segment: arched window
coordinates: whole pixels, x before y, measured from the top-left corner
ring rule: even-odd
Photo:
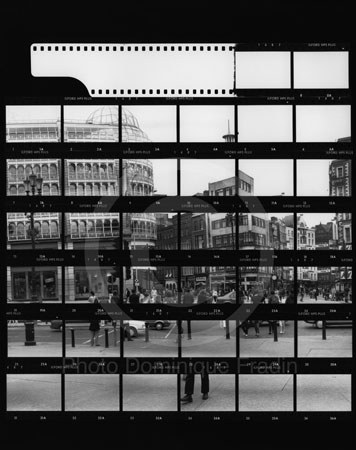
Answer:
[[[114,176],[114,168],[113,164],[108,164],[108,174],[111,180]]]
[[[27,165],[25,169],[25,176],[26,178],[30,176],[29,175],[33,174],[32,173],[32,169],[31,165]]]
[[[50,195],[50,186],[48,184],[44,184],[42,190],[42,194],[45,195]]]
[[[8,174],[9,172],[9,181],[16,181],[16,170],[15,166],[10,166],[9,169]]]
[[[95,237],[95,225],[93,220],[88,220],[87,226],[88,234],[89,237]]]
[[[101,195],[106,196],[107,196],[107,186],[106,184],[102,184],[101,189]]]
[[[104,221],[104,234],[105,236],[109,236],[111,235],[111,231],[110,220],[106,219]]]
[[[57,195],[55,196],[59,195],[58,189],[58,185],[57,184],[53,184],[51,187],[51,195]]]
[[[91,164],[87,163],[85,165],[85,178],[87,179],[91,179],[92,175]]]
[[[75,165],[72,163],[71,162],[68,166],[68,176],[70,180],[73,179],[75,179],[76,175]]]
[[[50,167],[50,178],[53,179],[57,179],[58,177],[57,170],[57,166],[55,164],[51,164]]]
[[[47,221],[43,221],[45,222],[42,222],[42,236],[43,238],[47,238],[50,237],[50,230],[49,223]]]
[[[106,179],[107,177],[107,169],[106,164],[101,164],[100,167],[100,178],[102,179]]]
[[[14,185],[10,187],[9,192],[10,195],[15,196],[17,195],[17,190],[16,185],[15,187]],[[24,190],[24,187],[23,188]]]
[[[99,179],[99,165],[96,163],[94,163],[92,167],[93,173],[93,178],[95,179]]]
[[[14,223],[12,222],[8,224],[8,239],[11,240],[15,240],[16,238],[16,227]]]
[[[19,185],[18,188],[18,195],[26,195],[25,189],[24,185]]]
[[[82,165],[81,163],[77,165],[77,178],[80,179],[84,179],[84,168],[83,163]]]
[[[81,220],[79,224],[79,231],[80,237],[82,237],[86,236],[87,232],[86,222],[82,220]]]
[[[59,237],[58,228],[58,223],[55,221],[51,221],[51,228],[50,233],[51,231],[51,235],[52,239],[54,237]]]
[[[18,165],[17,172],[17,177],[19,181],[21,181],[25,179],[25,173],[24,168],[21,164],[19,167]]]
[[[77,195],[80,196],[84,196],[84,185],[82,184],[78,184],[77,189]]]
[[[115,195],[115,185],[112,183],[111,182],[108,186],[108,195],[113,196]]]
[[[71,224],[71,237],[74,238],[79,236],[78,227],[78,222],[76,221],[72,221]]]
[[[85,187],[85,195],[87,196],[91,196],[92,194],[92,188],[91,184],[86,184]]]
[[[96,232],[97,236],[101,237],[102,236],[104,235],[103,224],[102,220],[100,219],[98,219],[95,223],[96,228]]]
[[[20,222],[20,223],[17,224],[17,235],[19,239],[25,239],[26,235],[25,237],[25,228],[24,224]]]
[[[43,180],[47,180],[49,179],[48,166],[49,165],[44,164],[42,167],[42,176]]]
[[[76,196],[77,194],[77,189],[75,184],[70,184],[70,192],[69,192],[71,196]]]
[[[113,219],[112,222],[112,232],[114,236],[118,236],[119,234],[119,221],[117,219]]]
[[[34,222],[34,227],[36,231],[36,236],[40,237],[41,233],[41,223],[39,221],[35,221],[37,222]]]
[[[40,167],[37,163],[33,168],[33,172],[36,176],[40,176],[41,174]]]
[[[100,189],[99,184],[95,183],[97,184],[94,184],[93,189],[93,195],[95,196],[99,196],[100,194]]]

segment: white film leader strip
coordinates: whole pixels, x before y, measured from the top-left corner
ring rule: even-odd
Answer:
[[[83,83],[92,97],[173,97],[177,96],[202,97],[234,97],[235,44],[94,44],[85,44],[33,43],[31,47],[31,74],[36,77],[72,77]]]

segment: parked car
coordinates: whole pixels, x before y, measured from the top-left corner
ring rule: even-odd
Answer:
[[[166,328],[169,328],[171,324],[171,321],[167,320],[149,320],[145,322],[147,322],[149,326],[149,328],[153,328],[157,330],[162,330]]]
[[[222,296],[219,296],[217,299],[217,303],[236,303],[236,292],[234,291],[232,291]]]
[[[326,327],[333,327],[331,326],[340,327],[352,327],[352,320],[326,320]],[[320,330],[323,326],[323,321],[319,320],[305,320],[305,322],[313,325]]]

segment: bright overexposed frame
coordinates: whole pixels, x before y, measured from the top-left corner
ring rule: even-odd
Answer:
[[[332,88],[336,89],[341,88],[345,89],[349,88],[349,54],[347,51],[335,52],[315,52],[294,52],[294,87],[298,89],[317,88]]]
[[[297,142],[336,142],[339,138],[351,137],[351,109],[350,105],[296,105],[296,138]]]
[[[180,170],[180,175],[181,195],[190,196],[200,193],[202,194],[204,190],[208,190],[209,183],[223,180],[235,176],[235,160],[223,159],[181,159]]]
[[[318,160],[309,159],[307,160],[297,160],[297,196],[329,196],[329,168],[330,164],[333,160],[318,159]]]
[[[151,142],[176,142],[177,138],[176,125],[176,106],[172,105],[141,105],[139,106],[125,106],[124,109],[132,113],[138,121],[140,128],[148,137]]]
[[[192,106],[180,106],[180,142],[224,142],[223,136],[227,134],[229,129],[231,134],[234,134],[235,130],[234,121],[234,105],[196,105]]]
[[[153,173],[153,178],[155,194],[156,195],[162,194],[163,195],[173,196],[177,195],[177,159],[151,159],[150,162],[152,163]]]
[[[89,118],[90,114],[99,109],[105,107],[112,109],[116,109],[118,117],[118,105],[97,105],[93,104],[91,105],[64,105],[64,124],[67,121],[74,121],[78,120],[80,122],[84,122]]]
[[[290,52],[275,52],[271,51],[265,52],[261,51],[251,52],[238,52],[236,54],[236,86],[238,89],[279,88],[290,88],[291,81],[290,64]]]
[[[255,159],[251,160],[245,159],[239,159],[239,169],[247,175],[254,179],[254,196],[278,196],[282,195],[289,196],[293,196],[293,160],[289,159]]]
[[[288,105],[238,105],[238,142],[291,142],[293,138],[292,123],[292,106]]]
[[[14,123],[19,122],[34,122],[38,121],[39,123],[43,121],[54,121],[60,120],[60,105],[6,105],[6,124]]]

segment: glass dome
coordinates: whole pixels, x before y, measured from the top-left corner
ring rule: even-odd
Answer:
[[[91,124],[100,125],[105,125],[118,126],[118,108],[113,106],[104,106],[99,108],[90,114],[85,123]]]
[[[122,142],[149,142],[149,138],[140,128],[137,118],[129,111],[123,108],[122,109]]]

